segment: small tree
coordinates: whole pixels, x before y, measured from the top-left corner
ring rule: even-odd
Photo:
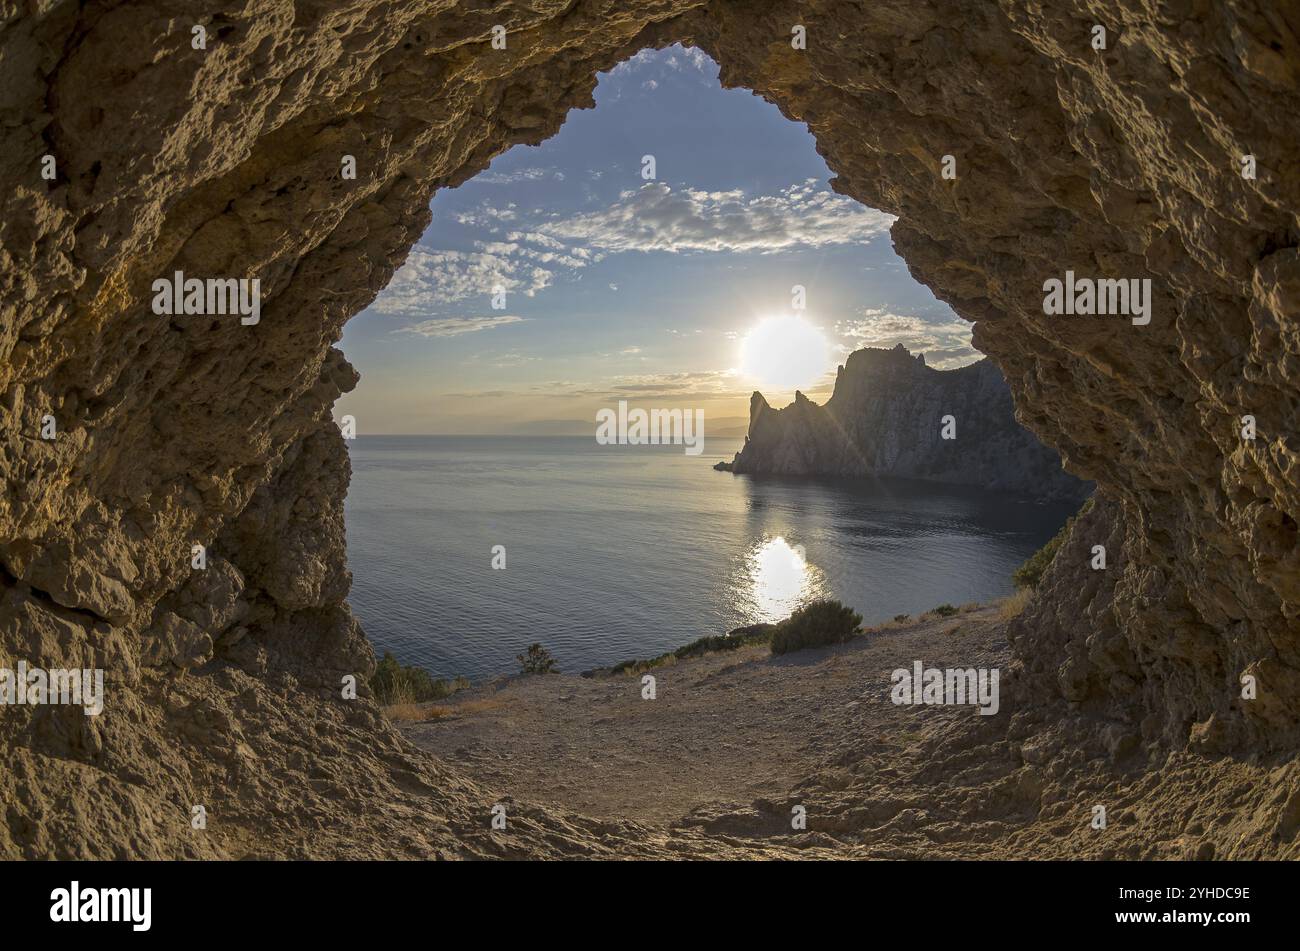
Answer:
[[[798,609],[788,618],[777,625],[772,637],[771,648],[773,655],[779,655],[807,648],[830,645],[847,641],[856,634],[862,622],[862,616],[836,600],[818,600]]]
[[[556,672],[555,661],[547,649],[539,643],[534,643],[527,648],[526,652],[516,656],[523,674],[544,674]]]

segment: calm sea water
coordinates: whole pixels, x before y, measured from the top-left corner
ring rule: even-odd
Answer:
[[[1011,592],[1010,572],[1052,536],[1073,510],[979,491],[891,480],[840,482],[734,476],[710,468],[739,448],[738,439],[709,439],[701,456],[686,456],[680,447],[597,446],[592,438],[412,436],[360,438],[350,444],[354,474],[347,502],[348,547],[354,582],[350,602],[376,648],[442,676],[482,677],[518,670],[514,657],[533,641],[546,645],[566,672],[662,653],[704,635],[719,634],[744,624],[780,619],[805,600],[828,595],[855,607],[869,624],[951,603],[988,600]],[[493,545],[506,546],[507,569],[490,568]]]

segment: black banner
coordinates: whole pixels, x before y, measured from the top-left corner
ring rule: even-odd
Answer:
[[[1292,921],[1294,867],[1280,863],[582,863],[57,863],[0,863],[0,902],[9,935],[39,932],[78,938],[110,934],[119,939],[253,937],[371,938],[481,922],[494,937],[511,926],[537,934],[572,921],[607,934],[687,914],[694,922],[687,930],[720,929],[732,937],[748,933],[763,935],[784,923],[830,931],[850,923],[866,935],[905,932],[945,941],[975,939],[1023,924],[1066,938],[1140,933],[1145,939],[1232,941],[1262,927],[1276,933]]]

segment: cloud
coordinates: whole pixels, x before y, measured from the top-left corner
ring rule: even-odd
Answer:
[[[417,334],[426,337],[453,337],[522,322],[527,319],[516,315],[494,315],[482,317],[452,317],[432,318],[400,329],[396,332]]]
[[[424,316],[437,307],[475,297],[489,298],[498,285],[509,293],[518,293],[530,297],[551,283],[553,273],[524,256],[514,255],[514,245],[494,245],[493,251],[482,245],[479,251],[461,251],[413,249],[386,289],[379,295],[371,308],[378,313],[391,316]]]
[[[901,342],[912,353],[925,353],[927,365],[940,369],[947,369],[972,363],[983,356],[971,346],[971,323],[957,318],[931,322],[918,316],[893,314],[879,308],[867,308],[860,319],[836,323],[836,333],[850,341],[855,349],[865,347],[890,348]]]
[[[475,241],[475,247],[488,254],[504,258],[515,257],[550,266],[560,266],[574,271],[602,259],[604,255],[593,254],[586,248],[574,248],[566,249],[562,244],[558,246],[560,250],[540,250],[522,245],[515,241],[500,242],[496,241],[491,242]]]
[[[619,75],[631,72],[656,62],[662,55],[661,51],[650,48],[646,48],[618,64],[609,71],[611,75]]]
[[[745,399],[750,395],[750,389],[736,389],[737,372],[733,370],[709,370],[701,371],[623,375],[585,383],[563,382],[555,381],[533,387],[534,390],[558,396],[597,398],[608,402],[620,400],[710,400],[726,398]],[[639,348],[628,348],[624,353],[639,352]]]
[[[563,243],[538,232],[527,232],[516,231],[508,233],[506,237],[508,242],[526,242],[536,244],[547,249],[557,251],[564,251],[566,247]]]
[[[677,46],[665,62],[672,68],[678,70],[692,68],[708,74],[712,71],[716,73],[718,67],[714,61],[698,47],[685,47]]]
[[[513,203],[497,209],[486,205],[457,216],[461,223],[486,228],[492,238],[473,242],[473,251],[415,248],[371,309],[384,315],[426,318],[465,300],[490,298],[496,287],[531,298],[563,274],[573,275],[617,252],[744,252],[767,253],[866,242],[886,231],[894,218],[831,192],[812,178],[773,195],[750,197],[743,190],[711,191],[688,189],[677,191],[660,182],[623,192],[611,205],[592,213],[517,222],[501,241],[495,225],[521,217]],[[609,282],[610,289],[617,292],[619,282]]]
[[[497,354],[487,361],[486,366],[499,369],[516,367],[529,363],[539,361],[539,357],[524,354],[517,350],[511,350],[504,353]]]
[[[486,202],[482,202],[475,210],[455,213],[453,217],[458,223],[466,226],[490,229],[494,229],[497,223],[514,221],[518,216],[517,203],[511,202],[504,207],[493,206]]]
[[[789,187],[776,195],[748,198],[742,190],[712,192],[694,189],[675,191],[666,184],[656,182],[621,194],[618,200],[603,210],[541,225],[536,229],[554,237],[608,252],[637,251],[689,252],[693,251],[772,252],[864,242],[886,232],[895,218],[808,182]]]
[[[564,175],[547,168],[529,167],[506,173],[501,173],[489,171],[481,173],[474,178],[475,183],[492,184],[516,184],[521,182],[538,181],[552,175],[562,180]]]

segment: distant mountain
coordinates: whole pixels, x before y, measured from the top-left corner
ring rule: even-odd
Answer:
[[[942,371],[926,367],[923,355],[913,356],[901,345],[889,350],[870,348],[853,352],[838,372],[833,394],[823,407],[796,393],[794,403],[780,410],[772,409],[760,392],[752,394],[747,442],[731,463],[719,463],[715,468],[740,474],[824,475],[842,477],[889,476],[975,486],[1050,499],[1083,500],[1093,487],[1062,470],[1059,456],[1016,422],[1008,386],[997,367],[986,359],[958,369]],[[944,416],[952,416],[954,439],[943,439]]]
[[[712,437],[736,438],[747,435],[748,429],[748,421],[746,417],[738,416],[731,417],[706,417],[705,424],[705,438]]]

